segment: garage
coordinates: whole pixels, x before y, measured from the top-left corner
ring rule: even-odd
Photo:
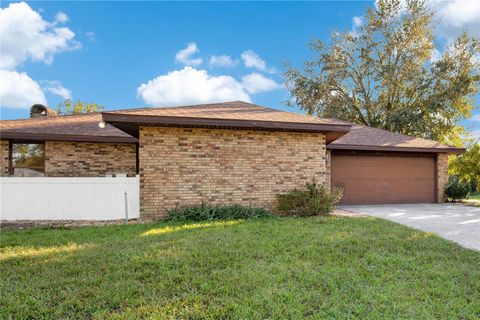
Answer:
[[[341,204],[377,204],[400,203],[427,203],[436,202],[436,188],[435,155],[407,155],[338,153],[332,151],[331,162],[331,168],[332,186],[342,188],[344,192]]]

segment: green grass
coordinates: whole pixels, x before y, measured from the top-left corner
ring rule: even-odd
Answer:
[[[476,192],[476,193],[471,194],[469,198],[469,199],[480,200],[480,192]]]
[[[140,225],[93,227],[77,229],[2,231],[0,242],[0,319],[86,318],[139,319],[201,319],[205,318],[226,319],[353,319],[479,319],[480,312],[480,253],[466,249],[433,235],[374,218],[315,218],[273,218],[238,221],[218,221],[206,223],[182,223],[164,222]]]

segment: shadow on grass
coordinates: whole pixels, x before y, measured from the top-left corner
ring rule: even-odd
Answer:
[[[11,230],[2,233],[0,241],[0,262],[6,262],[10,260],[27,261],[38,263],[56,256],[65,260],[73,257],[82,251],[95,251],[106,245],[128,242],[130,246],[141,246],[149,242],[138,238],[175,233],[198,229],[227,227],[240,224],[244,220],[223,220],[203,222],[180,221],[164,221],[145,224],[85,227],[77,229],[47,229],[43,228],[23,230]],[[14,238],[11,242],[8,238]]]

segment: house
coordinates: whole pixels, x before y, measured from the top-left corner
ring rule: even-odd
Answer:
[[[1,176],[37,175],[50,177],[140,176],[140,205],[142,218],[162,218],[166,209],[177,206],[205,202],[221,204],[228,203],[274,207],[276,195],[314,180],[325,185],[344,188],[343,204],[356,204],[432,202],[442,201],[444,187],[448,179],[447,166],[448,154],[464,152],[461,148],[332,119],[325,119],[276,110],[238,101],[221,103],[165,108],[147,108],[65,116],[49,115],[47,108],[37,106],[31,119],[0,121]],[[32,155],[27,162],[16,149],[26,147]]]

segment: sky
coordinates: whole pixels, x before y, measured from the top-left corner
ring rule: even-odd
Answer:
[[[285,105],[289,95],[284,86],[282,74],[285,70],[285,62],[300,68],[304,61],[314,58],[316,54],[307,47],[310,41],[317,39],[327,41],[333,31],[350,31],[361,26],[367,8],[375,6],[373,1],[262,2],[104,2],[98,1],[82,2],[60,1],[10,2],[2,1],[0,7],[0,119],[27,118],[31,104],[42,103],[54,108],[66,98],[98,103],[108,110],[149,106],[171,106],[234,100],[241,100],[288,111],[299,111]],[[430,4],[440,19],[435,33],[438,44],[448,42],[464,29],[476,34],[480,32],[480,0],[431,0]],[[480,110],[476,109],[471,120],[464,122],[468,129],[480,136]]]

